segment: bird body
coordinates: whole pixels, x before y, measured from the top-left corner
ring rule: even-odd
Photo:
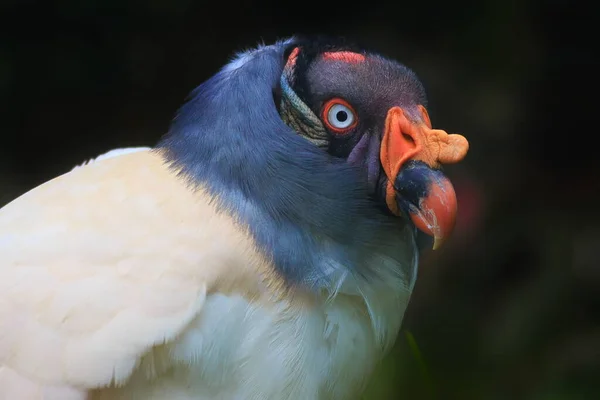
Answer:
[[[369,302],[374,314],[390,316],[390,320],[372,321],[365,302],[353,295],[338,294],[334,299],[288,289],[248,234],[231,217],[219,211],[203,189],[190,190],[186,182],[166,166],[160,153],[149,149],[123,154],[89,163],[32,190],[1,210],[0,227],[11,227],[10,233],[3,232],[0,248],[3,263],[0,272],[0,323],[1,341],[0,398],[37,398],[42,393],[64,399],[86,399],[84,389],[128,382],[124,387],[94,391],[92,399],[144,398],[209,399],[350,398],[364,383],[364,378],[394,337],[380,338],[387,331],[397,331],[401,317],[410,292],[403,285],[388,293],[370,293]]]
[[[0,399],[350,399],[359,396],[378,360],[389,350],[396,337],[415,282],[418,256],[413,224],[380,208],[391,198],[384,167],[368,176],[381,177],[370,185],[360,171],[371,161],[356,163],[322,148],[325,142],[322,135],[317,142],[285,125],[277,99],[282,71],[294,58],[289,55],[296,42],[291,40],[245,53],[200,87],[176,117],[168,135],[154,148],[118,149],[32,189],[0,210]],[[413,183],[430,176],[418,195],[427,200],[427,185],[446,190],[445,181],[420,162],[401,177]],[[290,78],[289,89],[299,93],[298,100],[288,101],[287,113],[294,113],[307,98]],[[326,120],[324,131],[348,132],[360,123],[332,126]],[[326,111],[343,123],[345,109],[336,103]],[[364,157],[377,157],[378,144],[364,146]],[[376,204],[377,187],[387,191]],[[382,139],[380,133],[371,135],[370,144]],[[329,57],[336,64],[349,58]],[[305,123],[297,114],[295,120],[301,127]],[[393,151],[387,157],[395,164]],[[442,200],[446,193],[434,192]]]

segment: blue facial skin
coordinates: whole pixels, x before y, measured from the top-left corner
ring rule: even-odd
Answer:
[[[339,268],[338,263],[354,274],[367,278],[374,272],[365,269],[367,259],[375,250],[397,260],[406,259],[406,248],[397,245],[404,224],[403,220],[386,215],[369,196],[367,186],[360,169],[318,148],[288,127],[279,116],[272,93],[277,90],[284,63],[283,53],[293,42],[289,41],[262,48],[246,56],[243,63],[226,67],[195,90],[190,99],[178,112],[168,132],[156,147],[163,150],[173,167],[179,168],[190,183],[207,189],[220,209],[237,217],[238,221],[249,228],[257,243],[290,285],[299,284],[313,288],[331,286],[331,268]]]

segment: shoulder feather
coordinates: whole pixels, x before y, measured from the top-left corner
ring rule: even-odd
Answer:
[[[154,346],[169,341],[179,334],[201,310],[207,291],[232,290],[252,296],[278,280],[244,228],[228,216],[216,212],[209,196],[200,188],[191,188],[166,165],[159,152],[141,149],[94,161],[41,185],[0,209],[0,378],[10,370],[32,381],[51,386],[78,388],[94,388],[125,382],[144,354]]]

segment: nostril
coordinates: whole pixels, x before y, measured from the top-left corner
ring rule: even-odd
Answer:
[[[412,136],[406,133],[402,133],[402,134],[404,138],[409,144],[414,145],[415,143],[415,142]]]

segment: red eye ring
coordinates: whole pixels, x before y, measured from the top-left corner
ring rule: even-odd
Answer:
[[[326,102],[323,108],[322,115],[322,119],[327,128],[336,134],[342,135],[347,133],[354,128],[355,128],[358,123],[358,117],[353,107],[346,101],[340,98],[333,98]],[[344,116],[344,120],[340,118]]]

